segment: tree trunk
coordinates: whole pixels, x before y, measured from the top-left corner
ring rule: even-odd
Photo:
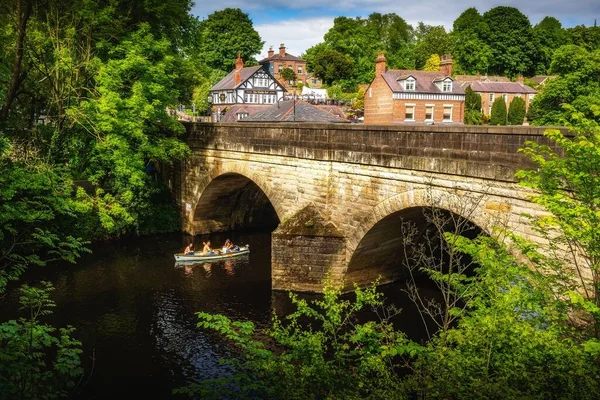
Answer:
[[[24,44],[26,33],[26,27],[32,11],[32,4],[30,0],[17,0],[16,9],[17,31],[16,50],[12,68],[11,80],[9,86],[6,97],[6,101],[0,112],[0,121],[6,121],[11,107],[17,95],[19,89],[24,79],[25,74],[21,72],[22,63],[24,51]]]

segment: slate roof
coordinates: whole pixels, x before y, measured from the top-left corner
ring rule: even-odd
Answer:
[[[394,93],[395,92],[420,93],[443,94],[464,94],[464,89],[458,84],[454,84],[452,92],[444,92],[433,82],[447,78],[444,74],[438,71],[397,70],[388,70],[383,75],[383,77]],[[398,79],[401,78],[406,78],[410,76],[414,77],[416,80],[416,87],[414,91],[405,91]]]
[[[350,123],[350,121],[338,117],[328,112],[301,100],[284,100],[265,109],[238,122],[310,122],[333,123]],[[296,103],[294,112],[294,102]]]
[[[473,82],[478,81],[499,82],[511,82],[509,78],[504,76],[470,75],[455,75],[454,80],[458,82]]]
[[[230,106],[226,113],[222,117],[220,121],[223,122],[238,122],[237,115],[239,113],[247,113],[249,117],[265,109],[271,105],[259,104],[235,104]]]
[[[259,61],[259,64],[263,64],[268,63],[275,61],[306,61],[298,57],[292,55],[286,52],[284,56],[282,56],[278,53],[275,53],[273,56],[265,58]]]
[[[241,80],[239,85],[235,85],[234,76],[236,70],[231,71],[229,74],[216,84],[210,89],[211,91],[218,90],[229,90],[237,88],[240,84],[246,81],[260,69],[263,68],[260,64],[259,66],[247,67],[241,69]]]
[[[476,92],[504,93],[515,93],[534,94],[538,92],[530,87],[526,85],[520,83],[514,82],[484,82],[476,81],[474,82],[465,82],[460,85],[464,88],[470,85],[472,90]]]
[[[537,85],[542,84],[545,80],[550,79],[552,79],[558,77],[558,75],[536,75],[536,76],[529,78],[529,80]]]

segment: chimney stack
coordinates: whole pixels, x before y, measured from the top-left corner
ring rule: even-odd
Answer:
[[[270,46],[269,50],[268,51],[268,56],[269,58],[273,56],[274,54],[273,46]]]
[[[452,74],[452,64],[453,66],[452,58],[450,54],[444,54],[441,59],[440,64],[440,72],[446,76],[451,76]]]
[[[279,54],[282,58],[283,57],[286,55],[286,48],[284,44],[282,44],[284,43],[280,44],[279,50]]]
[[[516,78],[516,82],[520,84],[524,84],[524,79],[523,75],[519,74]]]
[[[235,65],[236,68],[234,74],[234,85],[236,86],[240,84],[241,82],[241,71],[244,65],[239,52]]]
[[[379,52],[376,61],[375,72],[375,76],[378,77],[382,76],[386,71],[386,59],[383,52]]]

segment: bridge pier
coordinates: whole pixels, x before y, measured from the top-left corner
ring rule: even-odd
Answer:
[[[277,290],[287,290],[317,292],[322,292],[323,281],[327,275],[335,282],[339,282],[344,278],[346,267],[346,244],[347,240],[332,222],[326,220],[314,206],[307,206],[282,223],[272,234],[272,251],[271,255],[272,273],[272,289]]]

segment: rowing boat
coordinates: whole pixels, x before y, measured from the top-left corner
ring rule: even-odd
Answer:
[[[233,250],[224,252],[221,250],[215,250],[206,254],[201,252],[196,252],[187,255],[182,253],[178,253],[174,255],[176,261],[206,261],[226,259],[243,255],[250,253],[249,246],[250,245],[246,245],[238,248],[240,250]]]

